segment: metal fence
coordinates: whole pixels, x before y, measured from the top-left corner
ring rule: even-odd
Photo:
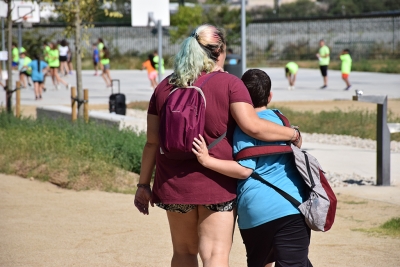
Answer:
[[[380,15],[357,17],[300,19],[291,19],[256,21],[247,26],[247,55],[249,60],[263,59],[270,60],[287,60],[314,59],[318,49],[318,43],[320,39],[324,39],[331,50],[331,57],[335,57],[345,48],[350,49],[353,59],[400,58],[400,13],[392,15]],[[131,55],[145,54],[156,49],[158,43],[156,29],[149,27],[134,27],[124,24],[95,24],[95,28],[90,28],[82,32],[89,37],[82,41],[84,51],[90,52],[91,44],[101,36],[111,51],[111,56],[116,54]],[[26,31],[35,31],[35,34],[49,36],[53,34],[53,40],[64,39],[63,26],[47,25],[34,25],[33,29],[23,29],[23,36]],[[171,43],[168,33],[170,28],[164,28],[163,52],[166,56],[173,55],[178,51],[180,45]],[[234,52],[240,53],[240,46],[232,46]],[[12,33],[17,34],[17,30],[15,27]],[[73,43],[72,39],[68,40]]]

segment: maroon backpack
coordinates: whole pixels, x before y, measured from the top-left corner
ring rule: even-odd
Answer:
[[[201,88],[203,86],[213,77],[220,72],[212,72],[214,73],[207,74],[205,79],[199,87],[195,86],[179,87],[173,89],[168,96],[160,112],[160,127],[159,132],[160,148],[161,146],[160,152],[170,159],[181,160],[191,159],[196,157],[192,151],[193,146],[192,144],[195,137],[198,138],[199,134],[204,135],[205,118],[206,100],[203,92]],[[215,145],[225,137],[226,133],[225,133],[208,146],[209,149]]]

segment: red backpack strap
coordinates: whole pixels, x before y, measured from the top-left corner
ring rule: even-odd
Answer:
[[[237,161],[252,158],[271,155],[276,155],[280,154],[293,153],[293,151],[290,145],[261,145],[263,146],[258,146],[248,147],[241,150],[234,156],[236,162]]]
[[[283,154],[289,153],[293,153],[293,151],[289,142],[288,141],[286,145],[266,145],[249,147],[245,148],[240,151],[234,156],[235,160],[235,161],[252,158],[263,156]],[[288,127],[292,127],[291,126],[288,119],[282,114],[277,110],[273,110],[273,111],[279,118],[282,122],[284,126]]]
[[[289,120],[282,114],[277,110],[275,108],[273,111],[279,118],[282,122],[284,126],[289,127],[291,127]]]

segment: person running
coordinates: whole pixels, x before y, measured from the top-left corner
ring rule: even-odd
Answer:
[[[261,183],[249,176],[254,172],[258,174],[264,179],[286,192],[297,200],[303,202],[307,197],[307,187],[297,169],[292,155],[286,154],[263,156],[236,161],[218,159],[209,155],[206,143],[201,135],[193,141],[193,152],[197,157],[200,164],[216,172],[238,179],[237,195],[238,226],[246,249],[247,261],[247,267],[263,267],[270,263],[275,262],[275,266],[313,267],[308,258],[309,245],[311,232],[298,208],[294,206],[280,194],[272,188]],[[255,110],[260,118],[283,126],[283,123],[273,110],[266,108],[272,98],[270,78],[263,70],[252,69],[243,74],[242,79],[250,93]],[[233,154],[250,147],[278,144],[284,145],[286,142],[264,142],[250,136],[243,132],[240,128],[236,127],[233,137]],[[297,142],[301,145],[301,137]]]
[[[155,65],[153,61],[154,56],[151,54],[148,55],[148,60],[142,63],[142,69],[147,69],[149,79],[153,90],[157,87],[158,84],[156,78],[157,80],[157,72],[155,69]]]
[[[58,70],[60,65],[59,56],[59,51],[57,46],[55,42],[50,44],[50,49],[48,53],[50,72],[55,89],[58,90],[59,88],[59,83],[61,83],[66,86],[67,91],[68,90],[70,86],[69,84],[59,77]]]
[[[37,100],[42,99],[42,93],[44,84],[44,80],[45,74],[48,70],[48,64],[44,61],[40,60],[40,57],[37,55],[35,55],[33,60],[26,66],[32,69],[32,73],[31,77],[34,84],[35,99]]]
[[[32,61],[27,55],[26,57],[26,52],[21,52],[19,58],[19,64],[18,68],[19,72],[19,76],[21,84],[21,88],[27,88],[28,85],[31,86],[31,82],[30,84],[29,79],[31,76],[31,70],[26,66]]]
[[[295,88],[295,82],[297,74],[298,69],[298,65],[294,62],[290,62],[286,64],[285,69],[286,78],[288,79],[289,83],[288,91],[289,90],[294,90]]]
[[[328,66],[330,62],[330,50],[325,44],[325,43],[324,39],[321,39],[319,43],[320,47],[319,51],[316,55],[319,60],[320,70],[323,77],[323,79],[324,85],[319,89],[326,89],[328,85],[328,76],[327,74]]]
[[[63,39],[60,43],[59,47],[58,48],[59,52],[60,66],[60,73],[64,76],[68,75],[69,71],[68,64],[67,59],[68,61],[68,56],[69,48],[65,39]]]
[[[346,88],[343,90],[349,90],[351,87],[351,85],[349,81],[349,75],[351,71],[352,62],[352,58],[351,58],[349,49],[344,49],[341,53],[339,57],[342,63],[341,64],[342,79],[344,80],[346,84]]]
[[[92,47],[93,51],[92,57],[93,61],[94,70],[95,70],[94,76],[97,76],[98,75],[99,59],[100,61],[99,51],[97,45],[98,44],[93,43]]]
[[[103,47],[102,53],[102,57],[100,61],[102,66],[103,66],[103,71],[101,75],[103,78],[105,82],[107,87],[111,87],[111,83],[110,68],[110,60],[109,49],[108,51],[107,47]]]

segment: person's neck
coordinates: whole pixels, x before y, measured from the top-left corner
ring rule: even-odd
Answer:
[[[264,107],[255,108],[255,111],[258,112],[262,111],[267,109],[268,108],[264,106]]]

